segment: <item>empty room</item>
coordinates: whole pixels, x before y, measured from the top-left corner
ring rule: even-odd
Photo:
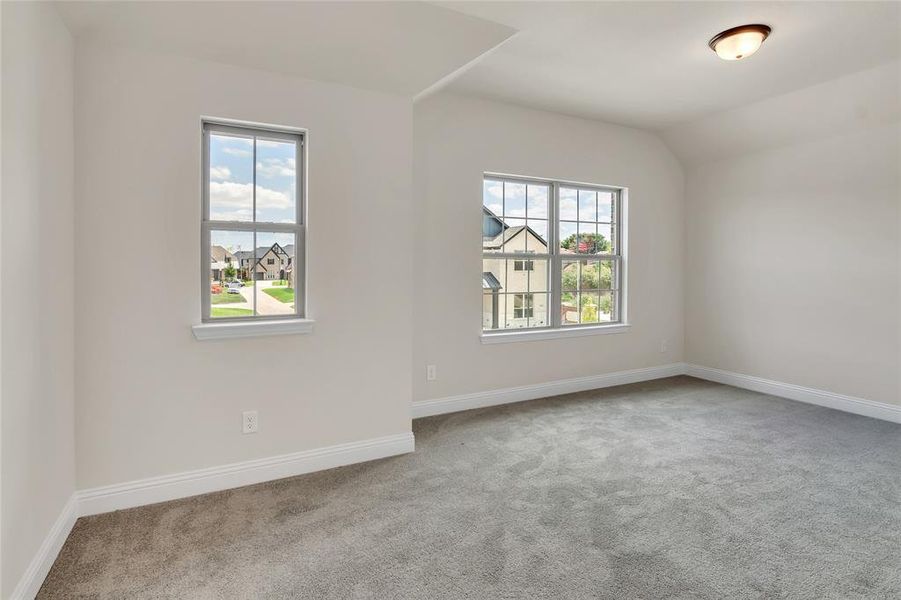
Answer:
[[[0,1],[0,599],[608,599],[901,599],[901,2],[127,1]]]

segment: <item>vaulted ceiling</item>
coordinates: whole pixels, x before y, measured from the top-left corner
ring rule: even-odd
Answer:
[[[513,28],[435,5],[418,2],[283,2],[261,1],[230,2],[180,1],[176,2],[146,1],[125,2],[63,1],[55,4],[75,37],[189,56],[235,65],[283,73],[367,89],[412,96],[433,85],[515,33]]]
[[[647,129],[661,129],[836,78],[897,59],[901,54],[901,2],[786,2],[445,2],[441,5],[515,28],[520,32],[449,84],[451,90]],[[721,61],[707,46],[708,39],[722,30],[746,23],[770,24],[773,33],[758,53],[740,62]]]
[[[679,132],[682,125],[883,65],[897,64],[901,53],[901,3],[895,2],[333,2],[72,2],[56,4],[68,25],[79,38],[90,38],[415,97],[442,89],[646,129]],[[709,38],[723,29],[750,22],[766,23],[774,30],[758,54],[739,62],[720,61],[706,45]]]

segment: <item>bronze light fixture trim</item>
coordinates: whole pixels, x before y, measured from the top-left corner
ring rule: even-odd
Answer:
[[[725,60],[740,60],[756,52],[771,32],[771,27],[763,24],[749,24],[731,28],[716,34],[708,43],[709,47],[721,58]]]

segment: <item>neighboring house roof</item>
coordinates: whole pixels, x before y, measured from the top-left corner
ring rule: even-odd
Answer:
[[[499,281],[492,272],[483,272],[483,280],[482,278],[483,289],[490,289],[494,291],[500,290],[502,287]]]
[[[511,227],[507,226],[500,234],[493,238],[487,239],[483,239],[483,250],[502,250],[505,245],[522,232],[526,231],[530,233],[542,243],[546,247],[548,242],[528,226],[519,226]]]
[[[226,257],[235,258],[235,255],[222,246],[217,245],[213,245],[211,248],[211,262],[225,262]]]
[[[495,213],[483,205],[483,239],[496,237],[499,233],[508,227]]]
[[[242,261],[247,260],[256,260],[256,266],[261,267],[266,271],[266,265],[262,263],[263,258],[266,258],[270,253],[283,260],[292,257],[294,245],[289,245],[284,248],[277,243],[269,247],[262,246],[253,251],[236,251],[233,256]],[[290,252],[285,249],[289,248]]]

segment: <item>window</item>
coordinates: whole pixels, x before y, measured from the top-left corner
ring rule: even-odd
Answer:
[[[527,270],[530,271],[534,270],[534,262],[530,260],[526,261],[520,260],[516,260],[514,263],[514,270],[519,271]]]
[[[483,181],[482,242],[483,332],[490,333],[513,329],[576,329],[581,327],[623,323],[624,304],[623,300],[624,260],[622,244],[623,189],[602,186],[500,176],[486,174]]]
[[[514,318],[518,319],[529,318],[533,318],[533,294],[514,294]]]
[[[203,122],[203,172],[202,264],[207,265],[202,276],[203,321],[267,319],[303,316],[305,275],[302,270],[305,235],[303,197],[304,136],[300,132],[209,122]]]

